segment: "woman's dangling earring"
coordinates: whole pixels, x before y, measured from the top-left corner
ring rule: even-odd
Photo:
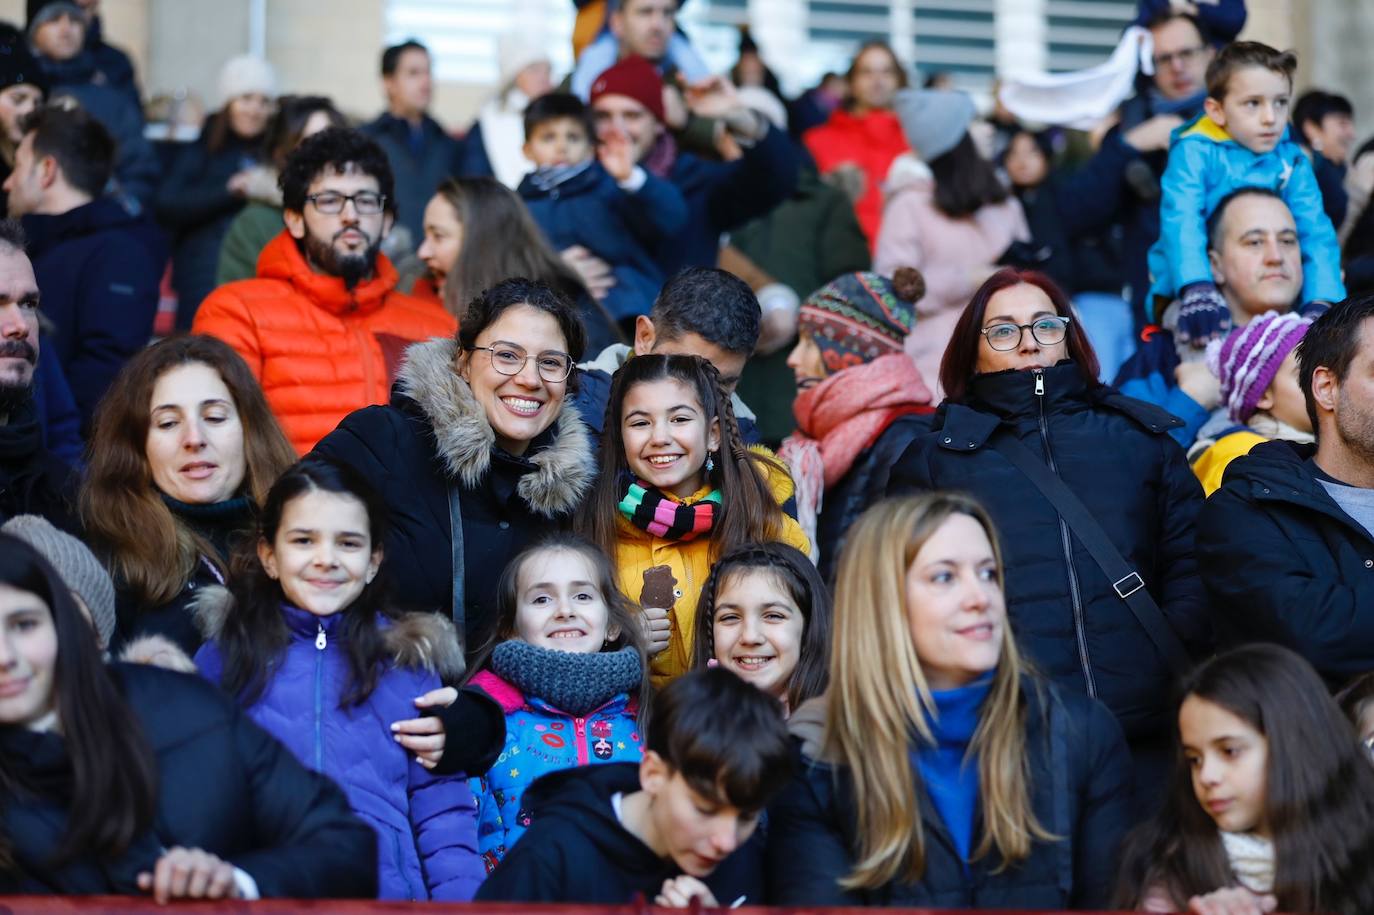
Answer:
[[[705,468],[708,474],[709,473],[713,472],[715,466],[712,455],[709,451],[705,464]]]

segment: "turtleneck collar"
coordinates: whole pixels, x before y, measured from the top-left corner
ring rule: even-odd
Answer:
[[[220,524],[236,524],[251,518],[252,511],[251,503],[247,496],[240,496],[214,503],[187,503],[176,499],[164,493],[160,493],[162,500],[173,513],[190,522],[213,525]]]
[[[967,747],[978,725],[981,707],[989,692],[993,679],[993,673],[989,673],[966,685],[948,690],[934,690],[930,692],[938,714],[929,718],[929,724],[939,747]]]
[[[1054,412],[1081,407],[1087,403],[1089,386],[1077,364],[1069,360],[1062,360],[1054,366],[1040,370],[1014,369],[976,375],[969,386],[969,405],[978,410],[994,413],[1005,420],[1038,415],[1042,404],[1046,412]]]

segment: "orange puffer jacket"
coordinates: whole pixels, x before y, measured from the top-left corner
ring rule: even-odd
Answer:
[[[284,230],[263,249],[258,261],[256,278],[224,284],[205,299],[195,317],[192,332],[214,336],[230,344],[244,359],[261,384],[269,404],[294,447],[304,455],[349,413],[369,405],[388,403],[390,388],[406,347],[413,342],[454,334],[457,321],[436,303],[422,301],[395,291],[398,273],[386,257],[378,254],[375,275],[348,292],[341,279],[312,271],[291,236]]]

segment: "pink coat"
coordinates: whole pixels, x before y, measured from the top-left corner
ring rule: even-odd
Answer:
[[[932,181],[916,177],[893,189],[885,206],[873,264],[874,271],[889,277],[898,267],[907,266],[921,270],[926,282],[926,295],[916,304],[917,324],[905,345],[938,401],[944,396],[939,384],[939,365],[958,317],[978,287],[977,270],[990,269],[1014,240],[1029,240],[1029,231],[1021,204],[1012,196],[1000,204],[986,205],[971,216],[952,220],[934,204]]]

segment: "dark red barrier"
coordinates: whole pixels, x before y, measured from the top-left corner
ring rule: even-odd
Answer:
[[[650,912],[662,915],[676,910],[653,907],[578,905],[411,903],[352,900],[281,900],[206,902],[180,902],[160,907],[150,900],[134,897],[0,897],[0,915],[155,915],[295,915],[300,912],[323,915],[377,915],[402,912],[429,915],[508,915],[639,915]],[[704,912],[732,912],[738,915],[787,915],[811,912],[820,915],[873,915],[873,910],[854,908],[742,907],[734,910],[703,908]],[[960,910],[884,909],[884,913],[895,915],[956,915]],[[1037,915],[1026,911],[977,910],[979,915]],[[1060,915],[1042,910],[1038,915]]]

